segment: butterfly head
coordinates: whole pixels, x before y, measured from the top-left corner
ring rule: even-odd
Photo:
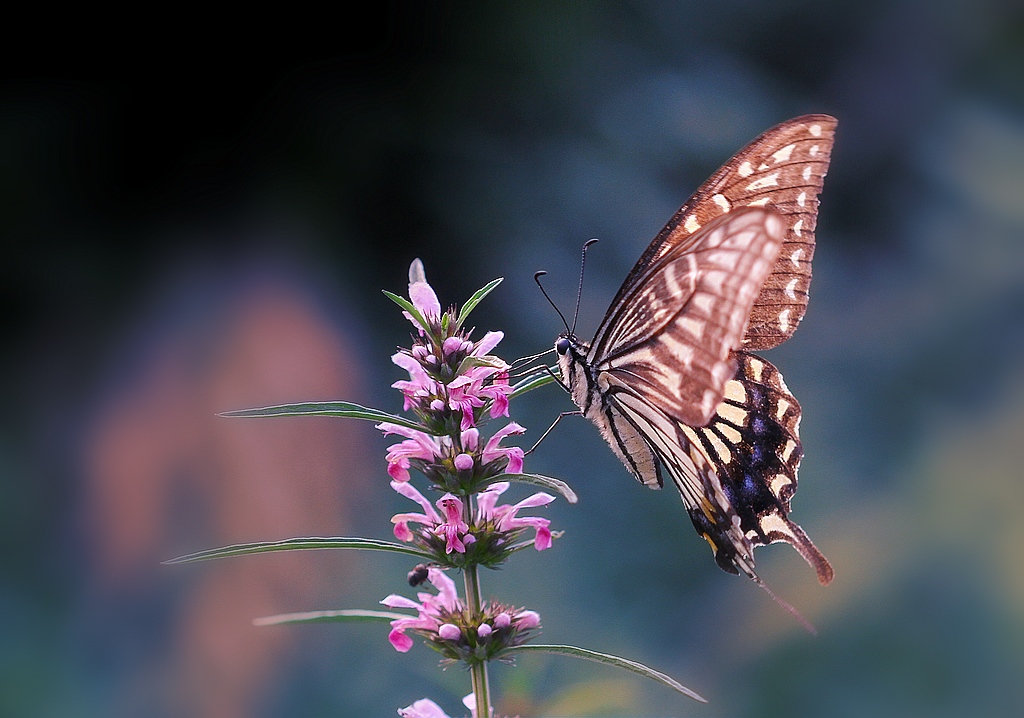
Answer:
[[[576,403],[582,408],[590,404],[590,400],[587,396],[591,384],[585,377],[589,372],[587,357],[589,346],[570,333],[563,333],[558,336],[554,346],[557,356],[559,368],[563,385],[569,392]]]
[[[563,357],[574,361],[581,362],[585,360],[589,347],[572,333],[561,333],[555,341],[554,349],[558,355],[560,365],[563,361]]]

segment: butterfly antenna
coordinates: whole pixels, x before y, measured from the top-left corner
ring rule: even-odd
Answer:
[[[569,331],[570,334],[574,334],[581,302],[584,274],[586,255],[588,247],[600,240],[595,238],[589,240],[583,245],[581,263],[581,267],[577,299],[574,313],[574,317],[571,329]]]
[[[756,575],[751,575],[751,579],[762,589],[782,608],[795,618],[804,628],[810,634],[817,636],[817,630],[796,608],[778,596]]]
[[[554,348],[532,355],[519,358],[513,361],[510,366],[511,369],[518,369],[531,363],[535,360],[546,355],[555,352]]]
[[[563,322],[568,332],[571,334],[572,332],[564,316],[552,300],[544,289],[540,281],[540,277],[546,275],[546,271],[542,270],[536,272],[534,276],[535,281],[543,294],[549,303],[555,310]]]

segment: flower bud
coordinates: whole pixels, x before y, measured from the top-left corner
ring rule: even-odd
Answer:
[[[460,629],[456,626],[449,623],[441,625],[438,629],[438,636],[445,640],[453,641],[459,639],[461,635]]]

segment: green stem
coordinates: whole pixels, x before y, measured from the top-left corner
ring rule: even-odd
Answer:
[[[490,708],[489,683],[486,660],[471,664],[472,685],[475,696],[477,718],[490,718],[491,714]],[[477,564],[470,564],[463,569],[464,579],[467,601],[471,617],[478,618],[481,614],[481,594]],[[475,510],[475,497],[470,496],[465,505],[466,514],[465,519],[468,524]]]

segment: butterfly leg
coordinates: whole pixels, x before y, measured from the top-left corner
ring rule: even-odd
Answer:
[[[578,410],[574,411],[561,412],[554,421],[535,444],[528,450],[524,452],[524,456],[533,452],[558,424],[564,417],[577,415],[582,416],[582,412]]]

